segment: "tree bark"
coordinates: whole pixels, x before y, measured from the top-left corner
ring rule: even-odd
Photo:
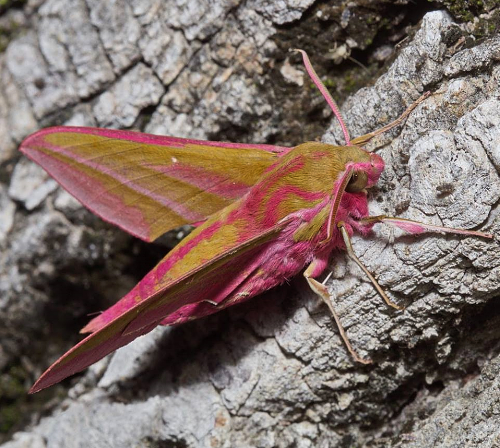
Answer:
[[[6,447],[168,446],[189,447],[491,447],[500,445],[500,249],[498,243],[500,183],[500,38],[496,28],[500,11],[486,4],[475,22],[443,2],[452,13],[361,1],[341,7],[324,2],[302,1],[231,0],[159,1],[37,0],[5,13],[3,17],[22,17],[22,32],[14,33],[0,61],[0,317],[2,324],[0,348],[0,419]],[[93,217],[42,171],[15,151],[21,139],[42,126],[63,124],[126,128],[182,137],[293,145],[322,136],[324,142],[343,144],[342,133],[302,68],[299,57],[286,51],[290,48],[305,48],[335,97],[345,100],[341,107],[352,137],[378,129],[393,119],[427,89],[433,94],[412,113],[404,125],[378,137],[367,146],[385,159],[386,169],[370,196],[370,213],[400,216],[446,226],[488,231],[496,240],[437,235],[409,236],[379,225],[368,238],[354,238],[354,249],[392,299],[405,306],[404,311],[389,310],[355,265],[340,252],[332,257],[330,288],[336,308],[356,350],[376,361],[368,366],[356,364],[345,349],[326,306],[310,292],[302,278],[212,317],[174,328],[158,328],[89,368],[84,374],[29,399],[24,395],[33,380],[75,341],[87,314],[106,307],[129,290],[176,240],[179,232],[168,235],[150,248]]]

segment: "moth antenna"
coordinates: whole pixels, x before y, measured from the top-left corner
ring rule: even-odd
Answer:
[[[415,101],[396,119],[390,123],[375,131],[353,139],[352,144],[356,145],[361,146],[365,144],[375,137],[401,124],[419,104],[423,102],[427,98],[432,94],[428,91],[422,95]]]
[[[341,114],[337,105],[329,92],[326,87],[322,82],[311,64],[307,54],[304,50],[298,49],[290,49],[290,51],[299,52],[302,54],[303,60],[304,65],[308,74],[313,82],[317,87],[320,91],[328,104],[331,108],[339,123],[342,129],[347,146],[350,146],[351,144],[350,136]]]

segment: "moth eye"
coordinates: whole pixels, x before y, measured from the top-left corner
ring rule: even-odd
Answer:
[[[367,182],[367,176],[366,172],[362,171],[356,172],[354,172],[347,186],[346,187],[346,191],[349,192],[354,193],[359,192],[366,188]]]

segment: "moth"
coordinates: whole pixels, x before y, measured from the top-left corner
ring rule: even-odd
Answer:
[[[36,381],[29,393],[38,392],[85,368],[159,325],[175,325],[205,316],[246,300],[282,283],[301,272],[311,288],[329,307],[346,347],[356,361],[367,364],[372,361],[359,356],[350,343],[333,305],[325,283],[318,280],[327,267],[331,253],[336,249],[344,250],[363,270],[388,305],[397,308],[354,253],[350,237],[355,233],[367,236],[376,223],[391,224],[413,234],[428,232],[446,232],[488,238],[493,236],[482,232],[441,227],[395,217],[368,215],[367,189],[375,185],[385,166],[381,156],[363,149],[363,145],[376,136],[400,124],[430,93],[424,93],[399,118],[376,131],[351,139],[338,108],[313,68],[305,51],[300,51],[307,72],[330,106],[342,129],[346,145],[338,146],[317,142],[307,142],[294,147],[213,142],[151,135],[129,131],[79,127],[54,127],[41,130],[25,139],[20,148],[23,153],[41,166],[82,203],[101,218],[146,241],[152,241],[167,231],[184,224],[192,224],[196,228],[158,263],[133,289],[114,305],[90,321],[80,332],[90,334],[60,358]]]

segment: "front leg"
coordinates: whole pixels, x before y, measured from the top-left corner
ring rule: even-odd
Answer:
[[[350,238],[344,222],[340,221],[337,225],[342,235],[348,256],[360,267],[367,276],[377,291],[384,300],[386,304],[394,308],[400,310],[404,308],[391,301],[387,295],[370,272],[368,270],[362,263],[359,259],[354,252]]]
[[[395,226],[411,234],[419,234],[429,232],[448,233],[481,237],[490,239],[494,238],[492,234],[476,231],[439,226],[424,223],[403,218],[391,217],[384,215],[379,215],[377,216],[369,216],[359,220],[359,222],[365,224],[384,223]]]
[[[315,259],[308,267],[303,274],[312,290],[323,300],[330,310],[338,328],[341,336],[348,350],[356,361],[365,364],[369,364],[373,362],[369,359],[361,358],[353,348],[341,323],[340,319],[333,306],[330,295],[324,284],[317,281],[314,277],[320,275],[326,266],[325,260],[321,259]]]

